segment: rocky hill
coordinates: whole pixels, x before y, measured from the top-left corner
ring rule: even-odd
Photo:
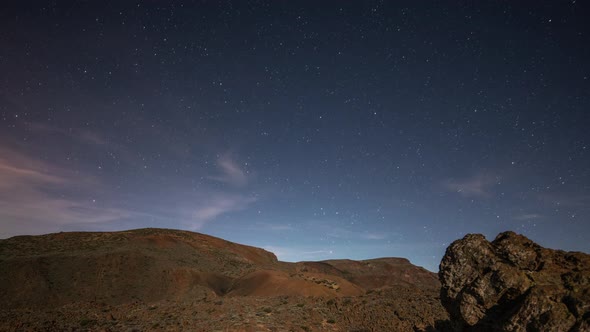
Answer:
[[[263,267],[278,263],[275,255],[262,249],[240,245],[201,234],[179,231],[155,229],[142,229],[133,231],[109,233],[62,233],[39,236],[21,236],[0,241],[0,307],[43,307],[67,304],[76,301],[99,301],[112,304],[127,302],[131,299],[150,301],[172,298],[201,296],[211,293],[222,295],[230,288],[233,279]]]
[[[262,249],[238,244],[198,233],[163,229],[140,229],[113,233],[62,233],[37,236],[20,236],[0,241],[0,331],[175,331],[180,330],[203,331],[541,331],[590,331],[590,255],[543,248],[523,236],[510,232],[501,233],[492,243],[479,234],[470,234],[450,245],[441,263],[438,276],[401,258],[381,258],[362,261],[342,260],[290,263],[278,261],[275,255]]]
[[[438,298],[440,285],[436,275],[401,258],[385,258],[363,261],[339,260],[293,263],[279,262],[274,254],[263,250],[192,232],[161,229],[140,229],[130,231],[103,233],[80,232],[51,234],[39,236],[20,236],[0,241],[0,330],[171,330],[186,329],[200,331],[223,330],[258,331],[290,330],[297,331],[322,330],[388,330],[407,331],[424,330],[447,318]]]
[[[590,331],[590,255],[577,252],[567,252],[543,248],[525,237],[511,232],[506,232],[498,235],[494,241],[488,242],[483,235],[471,234],[451,244],[440,264],[441,296],[442,302],[449,313],[456,331]]]

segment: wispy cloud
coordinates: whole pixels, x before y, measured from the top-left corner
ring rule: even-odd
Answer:
[[[238,163],[234,160],[230,154],[223,154],[217,159],[217,164],[222,174],[218,175],[209,177],[211,179],[234,186],[239,187],[244,186],[248,183],[249,179],[247,172],[242,169]]]
[[[0,146],[0,238],[21,234],[37,234],[70,229],[104,229],[110,227],[138,227],[140,219],[155,224],[161,222],[167,226],[185,227],[195,230],[200,229],[206,224],[228,213],[244,210],[257,200],[257,196],[243,192],[250,179],[249,175],[229,153],[220,155],[217,161],[218,174],[202,174],[206,178],[231,185],[223,189],[204,186],[197,190],[180,185],[171,187],[165,192],[139,192],[143,186],[119,188],[114,192],[108,181],[112,180],[111,174],[93,173],[93,169],[76,164],[75,170],[65,160],[54,155],[52,159],[43,159],[38,156],[42,146],[28,146],[14,142],[4,142]],[[27,123],[31,132],[40,138],[103,152],[107,151],[133,166],[138,163],[137,154],[123,146],[106,139],[99,133],[84,129],[59,128],[47,123]],[[178,198],[167,204],[158,195]]]
[[[201,229],[205,224],[214,220],[224,214],[245,209],[251,204],[255,202],[257,198],[253,196],[241,193],[236,189],[220,192],[203,192],[203,198],[199,200],[198,206],[191,211],[190,223],[190,227],[195,230]],[[241,168],[237,161],[228,152],[218,157],[217,164],[220,174],[207,177],[210,179],[243,189],[249,182],[249,176],[247,172]]]
[[[328,231],[326,232],[326,236],[334,238],[345,239],[355,239],[376,241],[381,240],[387,239],[391,234],[387,233],[381,233],[371,232],[367,231],[361,232],[354,231],[339,227],[330,227]]]
[[[287,224],[278,224],[266,223],[258,222],[260,223],[256,223],[255,228],[258,229],[264,230],[279,231],[288,231],[296,229],[291,225]]]
[[[13,188],[17,188],[25,184],[53,183],[56,184],[66,182],[65,179],[49,174],[44,173],[38,170],[31,168],[27,168],[13,164],[14,163],[0,157],[0,188],[10,189]],[[4,150],[2,154],[7,154]],[[10,159],[15,157],[13,154]]]
[[[271,224],[268,224],[267,228],[274,231],[285,231],[294,230],[294,227],[290,225],[279,224],[275,225]]]
[[[521,214],[513,217],[513,219],[518,220],[524,221],[531,220],[540,219],[545,217],[543,215],[531,213],[532,214]]]
[[[131,217],[133,212],[117,208],[100,206],[92,196],[100,187],[98,181],[90,176],[71,171],[10,149],[0,147],[0,218],[3,224],[3,237],[25,233],[29,234],[55,231],[67,224],[104,223]],[[64,193],[77,193],[68,195]]]
[[[442,186],[449,191],[458,193],[466,197],[490,197],[492,194],[492,188],[498,181],[497,177],[486,174],[479,174],[471,177],[456,179],[449,179],[442,182]]]
[[[382,233],[361,233],[361,237],[368,240],[382,240],[387,238],[387,235]]]
[[[145,163],[145,159],[131,148],[124,143],[111,138],[98,131],[86,127],[78,128],[73,127],[69,128],[58,127],[51,124],[39,122],[29,122],[25,124],[28,126],[29,131],[45,141],[49,141],[53,144],[65,145],[71,147],[75,146],[87,149],[89,148],[101,153],[108,153],[112,159],[124,162],[129,165],[142,167]],[[172,151],[177,146],[169,144],[165,146]]]
[[[256,201],[255,197],[238,194],[219,193],[208,198],[201,200],[197,207],[193,209],[189,221],[189,227],[194,230],[200,229],[207,223],[224,214],[242,210],[248,207],[252,203]]]
[[[95,145],[103,145],[107,144],[106,139],[96,132],[89,129],[75,128],[71,128],[65,129],[48,124],[39,122],[31,122],[27,124],[31,131],[40,134],[53,134],[63,136],[83,143]]]

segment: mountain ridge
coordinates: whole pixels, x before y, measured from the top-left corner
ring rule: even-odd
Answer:
[[[345,259],[294,263],[279,261],[273,253],[260,248],[236,243],[200,233],[172,229],[144,228],[114,232],[64,232],[33,236],[18,236],[0,241],[0,264],[5,272],[0,274],[0,294],[5,295],[0,302],[10,306],[36,303],[42,306],[48,303],[60,305],[70,303],[74,299],[100,299],[112,303],[123,303],[126,299],[135,298],[150,301],[179,296],[183,293],[206,293],[211,291],[218,296],[253,295],[298,295],[335,297],[358,295],[367,290],[396,285],[416,286],[420,288],[434,289],[439,287],[438,279],[435,274],[411,264],[407,259],[388,257],[359,261]],[[274,285],[276,293],[268,292],[269,285]],[[43,295],[44,301],[38,302],[39,295]]]
[[[0,330],[41,330],[45,331],[78,330],[172,330],[185,329],[199,331],[223,330],[250,331],[274,331],[288,327],[295,331],[325,330],[336,331],[345,328],[368,328],[407,331],[423,330],[448,317],[438,298],[440,286],[437,275],[423,268],[412,265],[407,259],[387,257],[358,261],[344,259],[315,262],[281,262],[272,252],[256,247],[243,245],[200,233],[168,229],[145,228],[114,232],[64,232],[33,236],[18,236],[0,240]]]

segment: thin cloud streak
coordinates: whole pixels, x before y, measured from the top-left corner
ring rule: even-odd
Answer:
[[[531,213],[532,214],[523,214],[515,216],[513,219],[518,220],[526,221],[527,220],[534,220],[544,218],[544,216],[543,215]]]
[[[95,132],[87,129],[69,128],[68,130],[47,124],[39,122],[29,122],[28,125],[31,131],[40,134],[55,134],[63,136],[81,142],[93,145],[105,145],[108,143],[102,136]]]
[[[91,148],[103,152],[107,152],[112,159],[123,162],[129,165],[135,166],[145,164],[145,160],[123,143],[108,138],[99,132],[85,128],[70,128],[66,129],[40,122],[28,122],[26,124],[31,132],[41,138],[57,140],[57,143],[61,144],[65,142],[72,145],[80,145],[86,148]],[[169,144],[167,147],[170,148]]]
[[[222,215],[228,213],[242,210],[248,207],[252,203],[256,201],[257,198],[238,194],[219,193],[208,199],[203,200],[196,208],[194,208],[189,220],[189,227],[193,230],[199,230],[207,223],[212,221]]]
[[[457,193],[465,197],[473,197],[488,198],[492,196],[492,188],[498,182],[497,178],[486,174],[480,174],[468,178],[456,179],[449,179],[442,182],[442,186],[449,191]]]
[[[217,159],[217,164],[221,172],[221,175],[215,176],[210,177],[210,179],[238,187],[242,187],[246,185],[249,181],[249,176],[245,171],[241,169],[238,163],[228,154],[225,154]]]
[[[264,223],[258,222],[260,223],[256,223],[256,227],[253,228],[261,230],[282,231],[288,231],[296,229],[292,226],[287,224],[278,224]]]
[[[363,239],[372,240],[382,240],[387,238],[387,235],[383,234],[369,233],[365,233],[367,234],[361,234],[361,236]]]
[[[383,240],[388,238],[392,234],[386,233],[362,232],[357,232],[338,227],[330,227],[326,234],[327,237],[343,239],[357,239],[375,241]]]

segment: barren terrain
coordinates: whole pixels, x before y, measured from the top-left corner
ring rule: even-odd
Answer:
[[[0,241],[0,330],[14,331],[33,330],[123,331],[164,330],[227,331],[432,331],[448,318],[439,298],[440,285],[436,275],[401,258],[383,258],[364,261],[338,260],[293,263],[279,262],[275,255],[262,249],[241,245],[198,233],[161,229],[140,229],[131,231],[104,233],[61,233],[38,236],[20,236]]]

